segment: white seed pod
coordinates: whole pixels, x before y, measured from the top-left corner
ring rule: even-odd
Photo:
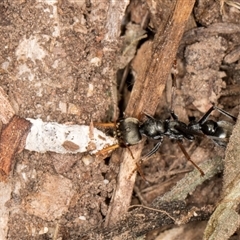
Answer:
[[[25,149],[29,150],[43,153],[49,151],[63,154],[68,153],[78,153],[89,152],[93,154],[109,146],[116,144],[117,140],[115,138],[108,136],[104,133],[96,128],[84,125],[73,125],[59,124],[55,122],[44,122],[40,119],[35,119],[27,118],[33,124],[28,135],[26,141]]]

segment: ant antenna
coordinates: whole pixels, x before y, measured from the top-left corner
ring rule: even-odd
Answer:
[[[176,84],[176,76],[174,73],[172,80],[171,96],[170,111],[171,113],[174,112],[174,105],[173,107],[174,103],[175,96]]]

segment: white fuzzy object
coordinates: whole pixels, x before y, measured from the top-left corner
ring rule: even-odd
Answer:
[[[92,155],[99,151],[108,146],[114,145],[118,142],[115,138],[107,136],[106,134],[99,130],[95,128],[84,125],[73,125],[59,124],[55,122],[44,122],[40,119],[35,119],[27,118],[33,124],[28,135],[26,141],[25,149],[29,150],[43,153],[49,151],[63,154],[70,153],[77,153],[90,152]]]

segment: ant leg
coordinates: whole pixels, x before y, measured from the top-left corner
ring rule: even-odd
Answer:
[[[227,112],[219,108],[214,105],[204,114],[204,115],[198,122],[198,123],[200,126],[204,124],[207,120],[211,113],[215,110],[217,110],[224,115],[230,118],[234,121],[236,122],[237,120],[238,119]]]
[[[177,121],[178,119],[178,117],[172,109],[170,113],[172,117],[172,118]]]
[[[148,182],[146,178],[145,177],[140,164],[138,163],[136,163],[136,167],[131,173],[128,178],[129,179],[130,179],[135,171],[137,171],[145,182]]]
[[[145,177],[140,164],[138,163],[136,163],[136,169],[142,178],[145,182],[148,182],[146,178]]]
[[[155,153],[156,153],[157,149],[158,150],[162,143],[163,139],[162,137],[156,145],[155,145],[151,151],[142,157],[142,160],[144,160],[151,156]]]
[[[228,117],[234,121],[235,123],[237,120],[237,118],[233,116],[224,110],[219,108],[216,106],[214,106],[214,108],[224,115]]]
[[[207,120],[211,113],[215,110],[215,106],[213,105],[202,117],[198,122],[198,123],[200,126],[204,124]]]
[[[174,108],[173,104],[174,105],[175,94],[176,86],[177,70],[176,72],[177,66],[176,67],[177,63],[176,58],[175,61],[173,64],[173,68],[174,70],[172,74],[172,80],[171,95],[170,110],[171,113],[174,112],[173,110]]]
[[[130,153],[130,154],[132,158],[133,160],[134,158],[133,154],[130,148],[128,147],[130,146],[126,146],[126,147]]]
[[[174,109],[174,101],[175,97],[176,83],[176,74],[173,74],[172,80],[171,95],[170,109],[170,113],[172,118],[177,121],[178,120],[178,116],[175,114]],[[174,68],[175,70],[176,68],[176,64],[173,65],[175,65]]]
[[[180,141],[177,141],[178,145],[188,161],[189,161],[193,164],[195,168],[197,168],[201,175],[202,176],[204,176],[204,172],[202,171],[200,167],[198,167],[198,165],[193,162],[190,157],[186,150]]]
[[[150,119],[155,119],[153,117],[148,114],[144,112],[143,113],[146,117]]]
[[[121,142],[119,146],[125,148],[127,148],[132,158],[133,160],[134,158],[133,154],[129,146],[127,145],[123,142]]]

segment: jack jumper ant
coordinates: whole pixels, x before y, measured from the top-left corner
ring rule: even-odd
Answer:
[[[202,176],[204,175],[204,172],[193,162],[182,144],[184,139],[191,141],[195,140],[196,136],[206,136],[213,140],[218,146],[226,147],[229,138],[232,132],[233,125],[229,122],[224,121],[220,121],[208,120],[211,113],[216,110],[236,122],[237,118],[233,116],[227,112],[221,109],[214,105],[202,116],[202,118],[198,121],[193,120],[186,124],[178,120],[178,116],[172,110],[170,113],[172,117],[165,120],[156,119],[149,115],[145,113],[144,114],[148,120],[141,122],[136,118],[128,117],[119,120],[116,124],[112,123],[106,124],[96,124],[99,126],[105,126],[111,127],[115,126],[116,130],[116,134],[119,142],[119,144],[109,147],[100,151],[101,153],[121,147],[126,147],[134,145],[138,143],[142,140],[142,136],[145,136],[150,139],[156,140],[158,141],[151,151],[142,158],[147,158],[154,154],[158,150],[162,143],[164,136],[166,136],[176,141],[178,145],[184,154],[187,160],[189,161],[198,169]]]

